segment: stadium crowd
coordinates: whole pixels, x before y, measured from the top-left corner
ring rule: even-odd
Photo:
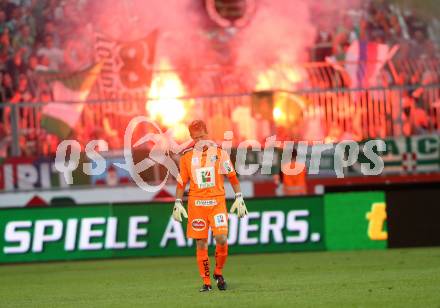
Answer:
[[[397,106],[401,101],[392,100],[396,110],[400,110],[398,114],[393,111],[392,120],[395,124],[392,135],[405,135],[420,134],[428,132],[430,128],[439,129],[438,117],[440,104],[438,98],[438,89],[430,89],[429,85],[438,84],[440,79],[439,62],[439,50],[427,20],[422,19],[412,11],[407,9],[402,11],[390,1],[384,0],[363,1],[360,8],[334,12],[325,18],[313,18],[319,23],[314,45],[311,49],[310,57],[312,61],[323,62],[338,61],[343,64],[347,57],[347,52],[351,44],[356,40],[360,40],[388,45],[389,47],[398,46],[397,51],[387,63],[378,78],[377,84],[373,85],[388,88],[392,86],[404,86],[408,89],[402,92],[402,101],[401,106]],[[349,85],[336,69],[329,72],[332,76],[316,86],[326,88],[340,85],[345,86]],[[336,136],[345,135],[338,127],[332,127],[331,131],[336,131]],[[332,133],[328,133],[327,140],[337,140]],[[379,133],[379,137],[390,133]],[[359,123],[359,120],[351,120],[355,123]],[[336,74],[340,78],[333,78]],[[383,128],[378,126],[379,131]],[[355,118],[359,115],[355,114]]]
[[[69,42],[67,34],[74,32],[78,25],[82,23],[80,11],[86,1],[32,0],[1,0],[0,5],[0,118],[2,119],[0,127],[0,135],[2,145],[10,143],[11,134],[10,115],[10,109],[2,106],[5,102],[12,103],[19,103],[48,102],[52,100],[51,92],[46,83],[40,82],[36,75],[39,72],[65,70],[69,60],[66,46]],[[20,122],[21,134],[18,141],[23,155],[29,155],[53,153],[55,147],[58,142],[57,137],[43,132],[26,131],[26,127],[36,127],[36,122],[40,120],[40,115],[35,108],[20,108]],[[4,145],[1,152],[6,152]],[[29,113],[35,113],[32,117]]]
[[[66,34],[70,32],[80,23],[78,11],[81,1],[35,0],[2,0],[0,4],[0,61],[1,83],[0,98],[2,102],[8,101],[15,102],[39,100],[43,100],[47,89],[42,89],[36,83],[34,76],[35,72],[53,70],[64,69],[66,55],[64,51]]]
[[[339,60],[345,60],[346,52],[351,43],[357,39],[366,40],[389,45],[399,44],[401,50],[396,56],[402,59],[432,58],[438,56],[438,49],[429,34],[429,26],[428,22],[417,16],[410,10],[406,10],[402,12],[394,5],[385,0],[379,0],[375,1],[363,1],[363,6],[358,9],[351,9],[340,12],[334,12],[334,15],[328,16],[333,18],[315,18],[318,23],[315,44],[312,50],[311,57],[313,61],[324,61],[327,56],[334,56]],[[341,22],[334,23],[335,18]]]
[[[87,4],[87,0],[60,1],[56,0],[0,0],[0,117],[2,121],[0,127],[0,155],[5,156],[11,142],[10,109],[1,107],[4,103],[35,102],[49,102],[52,98],[50,89],[35,76],[39,72],[68,69],[71,61],[70,46],[72,38],[68,36],[84,22],[79,12]],[[402,119],[408,123],[402,133],[406,135],[424,132],[429,128],[431,120],[425,111],[426,95],[417,85],[425,85],[438,82],[439,73],[433,68],[437,67],[438,49],[429,36],[428,24],[408,11],[402,13],[394,6],[383,0],[376,1],[364,1],[362,8],[347,10],[342,13],[341,21],[338,25],[330,24],[333,18],[316,18],[318,25],[316,43],[311,52],[311,61],[325,61],[326,57],[332,56],[338,60],[344,60],[349,46],[355,39],[364,39],[390,45],[399,44],[399,50],[393,60],[395,73],[384,81],[384,86],[409,84],[416,85],[405,94]],[[19,144],[23,155],[46,155],[54,152],[59,141],[57,137],[46,133],[42,130],[25,131],[27,127],[36,127],[41,117],[37,108],[20,108],[20,129]],[[101,127],[97,129],[84,127],[77,131],[77,139],[91,139],[104,136],[113,140],[114,148],[120,147],[121,143],[115,131],[111,126],[109,118],[104,117]],[[338,139],[327,135],[328,140]],[[90,116],[85,109],[85,117]],[[34,113],[32,117],[27,113]]]

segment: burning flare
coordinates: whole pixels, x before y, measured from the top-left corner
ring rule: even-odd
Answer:
[[[259,91],[270,90],[275,90],[292,91],[296,90],[298,85],[303,79],[303,72],[291,65],[279,63],[274,65],[268,69],[258,74],[256,83],[255,90]]]
[[[165,58],[160,60],[159,72],[155,73],[151,85],[148,95],[149,99],[146,104],[146,109],[151,120],[156,121],[169,128],[172,128],[174,137],[179,140],[185,140],[188,136],[186,126],[183,121],[187,115],[190,102],[189,100],[182,100],[181,98],[186,96],[185,88],[177,73],[173,69],[169,61]]]
[[[160,72],[155,74],[153,78],[148,97],[150,98],[146,104],[146,108],[151,119],[159,122],[168,127],[173,127],[183,120],[187,113],[183,102],[180,98],[184,97],[186,93],[182,82],[176,72],[172,70],[172,68],[167,59],[161,59],[160,64]]]

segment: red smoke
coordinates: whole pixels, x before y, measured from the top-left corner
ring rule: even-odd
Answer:
[[[344,8],[357,5],[358,0],[337,0],[333,1],[317,0],[256,0],[257,9],[255,15],[247,26],[241,29],[221,29],[208,19],[203,0],[123,0],[119,1],[107,0],[99,1],[89,1],[86,9],[82,12],[91,25],[89,33],[100,32],[118,40],[125,41],[143,38],[152,30],[158,28],[160,33],[157,49],[157,59],[168,57],[175,67],[198,68],[211,64],[229,65],[252,68],[252,70],[269,67],[276,63],[294,64],[308,60],[307,49],[312,46],[318,26],[326,20],[329,27],[335,20],[327,20],[330,11],[337,15]]]

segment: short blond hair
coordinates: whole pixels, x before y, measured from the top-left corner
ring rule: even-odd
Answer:
[[[191,122],[188,127],[190,134],[191,134],[194,132],[204,130],[207,134],[207,127],[204,121],[200,120],[195,120]]]

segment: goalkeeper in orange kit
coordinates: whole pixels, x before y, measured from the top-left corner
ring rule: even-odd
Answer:
[[[208,134],[205,122],[197,120],[192,122],[189,126],[189,132],[196,145],[184,151],[180,161],[180,175],[182,183],[177,184],[175,204],[173,210],[173,219],[182,222],[182,215],[188,219],[187,230],[187,236],[196,240],[196,254],[200,275],[203,280],[203,285],[199,292],[212,291],[210,275],[210,263],[208,255],[208,232],[210,227],[216,240],[215,259],[215,269],[213,275],[219,290],[227,290],[227,285],[222,273],[228,254],[227,236],[228,232],[228,218],[223,181],[223,175],[227,175],[235,193],[235,200],[231,209],[232,214],[235,210],[240,219],[248,213],[241,192],[240,185],[228,154],[213,143],[207,140]],[[182,203],[185,187],[188,182],[190,183],[188,203],[188,215]]]

